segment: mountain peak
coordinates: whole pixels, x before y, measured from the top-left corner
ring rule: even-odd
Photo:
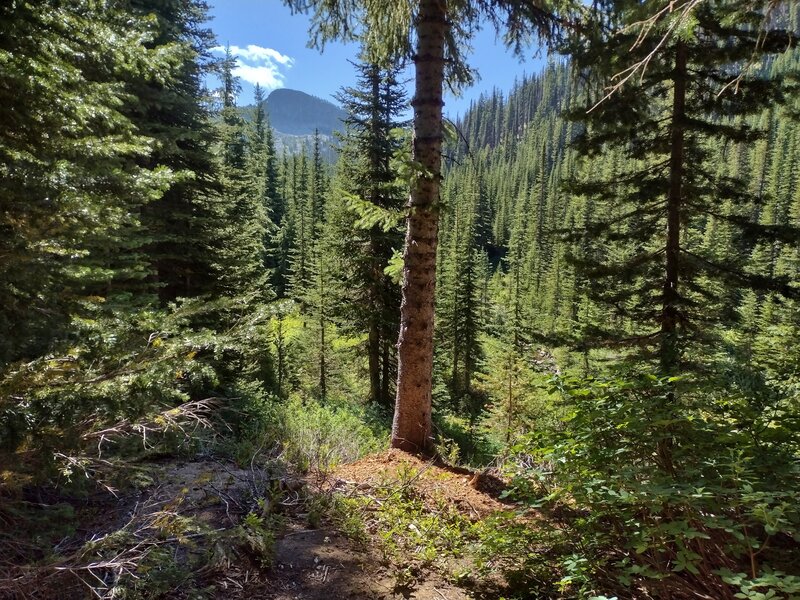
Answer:
[[[342,109],[330,101],[319,98],[298,90],[280,88],[271,92],[265,102],[266,111],[269,116],[271,125],[277,132],[294,135],[310,135],[317,129],[320,134],[328,136],[343,129],[342,119],[347,115]]]

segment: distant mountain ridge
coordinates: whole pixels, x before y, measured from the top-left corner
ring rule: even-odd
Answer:
[[[275,131],[285,134],[294,135],[313,135],[316,129],[321,135],[332,136],[335,131],[342,131],[344,127],[342,121],[346,117],[346,112],[332,102],[311,95],[304,92],[284,88],[272,91],[265,101],[265,106],[271,125]]]
[[[315,131],[319,132],[323,158],[328,162],[335,162],[337,153],[334,142],[334,133],[344,131],[344,125],[342,121],[346,116],[346,112],[332,102],[314,96],[301,91],[283,88],[272,91],[263,104],[268,115],[270,124],[275,134],[275,146],[278,153],[298,154],[304,152],[310,153],[313,146],[313,138]],[[246,120],[253,120],[255,105],[241,106],[240,112]]]

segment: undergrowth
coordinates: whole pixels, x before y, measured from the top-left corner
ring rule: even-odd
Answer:
[[[800,594],[800,471],[797,457],[798,431],[771,426],[771,411],[755,411],[744,398],[731,397],[722,410],[712,410],[702,391],[685,391],[678,406],[671,395],[680,381],[646,377],[630,380],[555,380],[568,410],[564,428],[544,434],[530,435],[515,446],[513,497],[544,512],[562,532],[554,541],[544,529],[509,529],[510,538],[522,545],[543,545],[560,577],[561,593],[569,597],[625,597],[745,599],[794,598]],[[542,561],[538,555],[525,559],[513,543],[505,554],[536,570]],[[669,440],[669,462],[658,451],[660,440]]]

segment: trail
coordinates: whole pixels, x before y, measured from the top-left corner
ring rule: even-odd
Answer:
[[[247,600],[334,600],[343,599],[388,600],[401,599],[460,600],[476,597],[474,577],[454,578],[454,571],[469,572],[471,564],[437,538],[458,537],[461,528],[509,508],[497,499],[500,482],[489,476],[436,464],[392,450],[343,466],[331,473],[297,476],[276,459],[242,466],[227,460],[204,457],[189,459],[170,458],[140,463],[127,476],[127,486],[113,494],[99,492],[87,499],[71,499],[78,524],[72,535],[55,543],[61,558],[48,566],[18,565],[0,572],[0,599],[35,598],[67,600],[87,598],[107,598],[124,593],[136,598]]]

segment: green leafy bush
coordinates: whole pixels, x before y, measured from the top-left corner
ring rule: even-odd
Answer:
[[[561,548],[562,587],[581,596],[637,589],[661,598],[697,597],[697,593],[716,598],[749,598],[750,589],[778,598],[791,597],[795,576],[774,573],[800,573],[800,465],[797,458],[798,430],[790,428],[771,411],[753,412],[751,398],[731,397],[724,401],[696,388],[680,390],[680,380],[645,377],[632,380],[554,380],[568,410],[564,431],[529,439],[515,448],[519,458],[514,494],[549,511],[566,527],[570,548]]]
[[[366,419],[365,410],[345,405],[338,406],[324,405],[310,401],[305,403],[297,398],[293,398],[283,406],[283,430],[281,438],[285,459],[302,470],[315,469],[326,471],[341,463],[352,462],[366,454],[379,451],[385,447],[388,436],[376,432],[365,424]]]
[[[269,353],[257,341],[264,315],[254,311],[241,318],[237,314],[243,311],[236,301],[203,302],[187,301],[163,310],[148,309],[115,315],[99,307],[91,316],[74,317],[72,338],[48,354],[32,361],[7,365],[0,373],[0,461],[22,471],[30,468],[41,475],[55,474],[53,457],[100,450],[106,457],[110,454],[138,453],[151,446],[159,437],[153,433],[169,429],[170,409],[189,402],[214,398],[220,414],[234,421],[236,398],[244,396],[246,400],[259,395],[259,389],[270,380]],[[122,431],[132,443],[98,444],[95,433],[114,426],[107,438]],[[225,329],[207,326],[208,321],[234,325]],[[136,423],[150,420],[147,430]],[[249,389],[242,383],[246,377],[250,384]]]

